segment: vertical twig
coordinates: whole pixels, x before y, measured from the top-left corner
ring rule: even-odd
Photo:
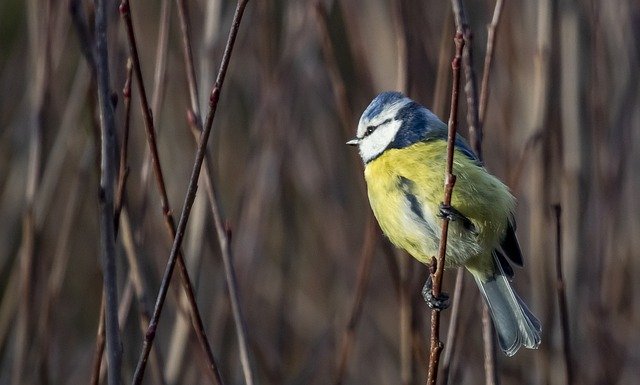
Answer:
[[[154,81],[151,104],[152,111],[159,111],[164,96],[166,68],[166,58],[168,50],[167,48],[171,16],[171,0],[162,0],[160,20],[160,29],[158,35],[158,42],[156,50],[156,58],[154,76]]]
[[[346,135],[352,135],[352,129],[351,125],[352,113],[350,106],[345,84],[340,72],[334,47],[331,41],[329,30],[329,21],[326,7],[322,1],[315,2],[315,13],[320,35],[322,49],[325,62],[325,67],[328,73],[331,82],[333,95],[340,121]],[[360,159],[356,160],[360,164]]]
[[[88,172],[93,156],[93,148],[90,142],[86,140],[85,149],[78,166],[69,193],[61,223],[51,269],[49,276],[43,309],[39,319],[38,332],[41,340],[40,349],[40,368],[43,380],[48,378],[48,361],[51,342],[53,338],[52,326],[54,322],[54,310],[58,302],[65,277],[70,255],[68,248],[69,239],[72,233],[74,220],[77,214],[81,189],[88,177]]]
[[[399,250],[395,253],[400,272],[399,295],[399,317],[398,317],[400,340],[399,348],[400,356],[400,369],[401,383],[404,385],[410,385],[413,379],[412,340],[412,311],[411,300],[412,296],[410,292],[411,288],[411,280],[410,261],[405,252]],[[403,15],[403,7],[402,0],[394,0],[392,3],[392,13],[393,24],[396,34],[396,61],[397,65],[396,88],[405,94],[409,94],[409,83],[410,85],[408,63],[409,63],[408,52],[406,25]]]
[[[462,0],[452,0],[453,13],[457,31],[461,33],[465,42],[462,59],[464,67],[465,77],[465,93],[467,101],[467,121],[469,129],[469,141],[474,151],[481,149],[482,133],[482,129],[478,109],[478,96],[475,75],[475,71],[473,67],[472,44],[472,34],[466,16]],[[479,159],[482,159],[482,153],[475,152]]]
[[[484,360],[485,380],[485,385],[494,385],[499,383],[496,362],[495,333],[490,313],[487,304],[483,302],[482,305],[482,328]]]
[[[402,0],[394,0],[393,2],[391,11],[393,23],[396,34],[396,54],[397,62],[396,89],[406,94],[409,94],[409,87],[410,83],[408,63],[409,64],[407,35],[406,24],[403,12],[403,7]]]
[[[36,257],[35,245],[36,239],[35,200],[40,181],[42,150],[42,134],[44,114],[49,78],[51,57],[49,39],[52,21],[51,10],[51,1],[46,1],[43,6],[37,1],[28,1],[29,47],[31,53],[31,63],[35,76],[31,76],[30,89],[30,108],[28,120],[28,128],[30,132],[25,198],[25,208],[22,225],[22,239],[19,255],[21,301],[18,307],[16,337],[12,378],[13,384],[20,384],[23,380],[23,372],[26,368],[30,348],[32,344],[32,336],[34,327],[33,316]],[[41,28],[40,22],[45,25]]]
[[[115,200],[114,215],[114,220],[115,234],[117,238],[119,218],[122,208],[126,182],[129,172],[129,168],[127,164],[130,121],[131,91],[132,63],[130,57],[127,61],[126,70],[126,78],[122,93],[123,94],[125,114],[125,118],[122,142],[120,149],[120,156],[118,178],[118,186]]]
[[[368,221],[358,269],[356,294],[353,303],[347,325],[342,335],[342,340],[338,363],[338,367],[334,383],[336,385],[342,384],[346,371],[351,351],[354,343],[355,335],[355,330],[362,312],[363,305],[371,270],[371,264],[376,247],[377,242],[379,238],[376,224],[371,217]]]
[[[451,315],[444,349],[444,353],[442,369],[442,385],[446,385],[448,384],[451,365],[454,354],[454,350],[455,344],[459,335],[460,307],[464,288],[464,280],[465,270],[463,267],[459,267],[456,272],[456,277],[452,299]]]
[[[183,52],[183,56],[187,78],[187,83],[189,91],[189,97],[192,111],[194,115],[196,125],[201,131],[202,125],[201,114],[198,99],[198,89],[195,72],[190,33],[191,28],[188,17],[188,8],[185,0],[177,0],[178,12],[181,32]]]
[[[108,22],[106,0],[95,0],[96,13],[95,18],[96,60],[98,95],[100,114],[101,138],[101,172],[99,198],[100,210],[101,249],[105,297],[105,317],[106,345],[108,357],[108,379],[109,385],[116,385],[120,383],[121,357],[121,348],[120,333],[118,323],[118,307],[115,253],[114,204],[115,154],[115,125],[111,95],[108,63],[107,36],[107,26]]]
[[[489,81],[490,72],[493,60],[497,26],[499,22],[503,6],[503,0],[497,0],[494,10],[492,20],[488,27],[487,42],[485,57],[484,62],[484,67],[482,79],[479,106],[479,116],[480,124],[483,128],[485,120],[485,114],[488,102],[489,89],[488,85]]]
[[[213,176],[213,168],[210,162],[211,157],[207,150],[203,165],[204,172],[205,190],[210,206],[225,271],[225,279],[227,286],[231,308],[237,335],[240,354],[240,360],[246,385],[253,385],[253,378],[247,345],[246,321],[240,305],[240,297],[235,270],[233,263],[233,258],[229,233],[225,227],[224,221],[221,208],[217,198]],[[192,130],[191,130],[197,143],[201,128],[197,126],[198,119],[190,112],[189,119]]]
[[[168,39],[170,26],[171,6],[171,0],[163,0],[160,19],[160,29],[158,35],[158,42],[156,52],[154,78],[154,85],[151,103],[151,110],[159,113],[164,96],[166,84],[166,63]],[[140,217],[145,217],[149,201],[148,197],[150,168],[150,164],[152,160],[150,148],[146,146],[145,151],[144,160],[141,169],[140,181],[141,189],[141,196],[144,197],[140,210]],[[159,133],[161,126],[154,126],[157,135]],[[142,238],[140,233],[139,242]],[[157,115],[155,120],[157,121]]]
[[[558,302],[561,322],[564,358],[565,362],[565,367],[566,383],[570,385],[574,383],[573,376],[572,359],[570,345],[570,334],[567,303],[562,266],[562,233],[561,210],[561,206],[557,204],[553,206],[555,212],[556,222],[556,256],[555,260],[556,268],[556,285]]]
[[[140,384],[142,380],[151,345],[155,336],[157,325],[167,292],[173,270],[178,259],[179,252],[192,205],[197,191],[197,183],[205,154],[206,146],[210,134],[222,87],[242,16],[249,0],[239,0],[234,16],[233,21],[216,81],[210,94],[209,111],[205,125],[199,139],[198,148],[186,196],[173,245],[162,280],[153,314],[144,342],[143,347],[133,379],[133,384]],[[210,361],[218,383],[223,383],[212,355],[209,355]]]
[[[502,8],[502,1],[498,0],[495,7],[493,17],[488,31],[487,52],[485,56],[485,65],[482,82],[480,106],[478,104],[478,98],[472,51],[472,34],[469,27],[462,0],[452,0],[452,4],[457,30],[463,34],[465,42],[463,58],[466,81],[465,90],[467,98],[467,120],[469,128],[469,140],[472,148],[481,162],[483,158],[482,149],[484,114],[488,97],[488,83],[492,59],[495,36],[495,30],[499,21]],[[497,368],[495,364],[496,358],[495,340],[493,326],[487,305],[483,302],[482,309],[482,321],[484,348],[484,364],[486,385],[498,384]]]
[[[448,77],[450,64],[449,60],[452,42],[450,35],[453,33],[453,13],[449,12],[443,23],[438,58],[437,76],[434,91],[432,107],[435,114],[442,117],[445,113],[447,88],[448,86]],[[455,343],[459,334],[458,329],[460,314],[460,305],[463,297],[464,287],[464,279],[465,269],[459,266],[456,273],[456,277],[452,297],[451,316],[446,338],[442,368],[442,384],[446,385],[448,381],[449,372],[454,352]]]
[[[465,44],[462,33],[458,31],[455,37],[456,52],[452,62],[452,71],[453,75],[450,116],[448,122],[447,159],[445,174],[444,204],[447,205],[451,203],[451,197],[456,178],[452,173],[453,164],[454,146],[457,128],[457,121],[458,99],[460,79],[460,63],[462,55],[462,51]],[[435,385],[437,380],[437,374],[440,355],[443,348],[442,342],[439,339],[440,311],[433,309],[431,315],[431,325],[430,352],[428,370],[427,385]],[[449,220],[444,217],[442,225],[442,229],[438,253],[438,258],[433,258],[431,275],[433,284],[432,288],[434,297],[440,296],[445,262],[446,248]]]
[[[100,381],[100,376],[103,353],[105,345],[105,298],[103,293],[101,301],[97,334],[96,341],[96,345],[92,361],[92,366],[90,384],[93,385],[99,385]]]
[[[129,171],[127,164],[129,128],[130,124],[131,77],[132,66],[130,58],[127,62],[125,83],[123,87],[123,95],[125,110],[125,118],[124,129],[121,147],[119,166],[117,191],[114,206],[114,242],[118,235],[120,213],[122,208],[124,194],[126,181]],[[104,308],[105,304],[103,296],[101,304],[100,316],[96,338],[96,346],[94,354],[92,369],[91,383],[97,385],[100,381],[101,366],[104,349]]]
[[[133,284],[138,301],[140,316],[140,327],[143,334],[146,330],[151,316],[151,306],[149,303],[148,285],[145,281],[140,268],[140,257],[137,253],[129,216],[126,209],[122,211],[120,231],[123,246],[125,254],[129,263],[129,279]],[[151,361],[153,377],[156,383],[163,384],[167,383],[163,372],[164,368],[162,356],[160,352],[160,348],[156,345],[151,356]]]

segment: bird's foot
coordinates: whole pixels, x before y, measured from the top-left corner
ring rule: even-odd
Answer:
[[[434,295],[432,288],[432,280],[431,275],[429,275],[422,290],[422,295],[425,301],[431,309],[438,310],[443,310],[448,308],[450,304],[449,297],[447,293],[442,292],[437,296]]]
[[[464,228],[472,233],[477,235],[477,231],[475,225],[467,217],[452,206],[440,202],[439,209],[439,218],[446,218],[452,221],[461,221]]]

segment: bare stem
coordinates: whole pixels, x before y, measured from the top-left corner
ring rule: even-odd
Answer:
[[[494,10],[492,20],[488,27],[487,43],[481,87],[479,107],[479,115],[480,125],[483,126],[485,121],[485,114],[488,101],[489,89],[488,85],[494,53],[494,48],[496,36],[496,31],[500,18],[503,6],[503,0],[497,0]]]
[[[463,267],[459,267],[456,273],[456,277],[453,294],[452,295],[453,300],[452,304],[450,321],[447,333],[447,338],[444,349],[444,354],[442,372],[442,385],[448,384],[449,376],[454,350],[459,332],[460,310],[460,306],[464,289],[464,278],[465,270]]]
[[[108,22],[106,0],[96,0],[95,30],[96,36],[96,64],[101,133],[102,142],[101,147],[101,174],[99,198],[100,210],[101,249],[105,298],[105,318],[108,364],[108,385],[115,385],[120,384],[122,352],[118,322],[118,306],[115,254],[114,203],[115,151],[116,147],[115,138],[115,125],[109,80],[107,33],[107,26]]]
[[[573,384],[574,380],[572,364],[572,358],[570,346],[570,333],[566,295],[562,267],[562,234],[561,211],[561,206],[557,204],[553,206],[555,212],[556,222],[556,285],[561,322],[563,342],[563,350],[565,363],[566,383]]]
[[[472,42],[472,36],[466,16],[462,0],[452,0],[452,4],[457,31],[462,33],[465,43],[462,59],[464,68],[466,82],[465,85],[465,92],[467,100],[467,121],[469,129],[469,141],[474,151],[481,150],[482,134],[482,129],[478,109],[478,95],[474,67],[473,69]],[[475,152],[479,159],[483,159],[481,152]]]
[[[346,135],[352,135],[351,119],[352,115],[344,81],[340,73],[334,47],[331,41],[328,24],[329,22],[326,7],[322,1],[318,1],[315,5],[315,13],[320,35],[322,49],[327,71],[331,82],[334,99],[337,109],[339,118]]]
[[[207,150],[203,166],[205,174],[205,188],[215,226],[224,266],[226,282],[238,341],[241,364],[246,385],[253,385],[253,374],[251,368],[247,341],[246,322],[242,310],[240,297],[234,265],[229,233],[225,227],[223,218],[216,192],[211,157]],[[198,99],[198,89],[195,72],[190,31],[191,25],[188,16],[187,4],[185,0],[177,0],[178,11],[182,36],[183,51],[191,108],[188,112],[188,119],[197,144],[199,135],[202,131],[202,121]]]
[[[126,182],[129,172],[129,168],[127,164],[128,148],[130,121],[131,91],[132,63],[129,57],[126,67],[126,78],[123,90],[123,94],[125,113],[125,118],[122,142],[120,150],[120,157],[118,177],[118,188],[115,200],[114,217],[114,223],[116,238],[117,236],[119,219],[122,208]]]
[[[221,208],[216,194],[213,173],[213,167],[210,162],[211,157],[207,150],[203,166],[205,177],[205,189],[209,202],[223,262],[228,293],[237,336],[240,354],[240,360],[246,385],[253,385],[253,374],[251,368],[247,343],[246,321],[242,310],[240,297],[235,269],[233,263],[233,257],[229,232],[225,226]],[[201,130],[197,125],[196,117],[190,114],[190,121],[196,143]]]
[[[125,24],[134,72],[140,95],[140,102],[155,176],[160,194],[162,209],[168,234],[172,239],[176,238],[175,224],[169,203],[159,158],[153,122],[144,84],[131,15],[131,9],[128,0],[123,0],[120,5],[120,12]],[[190,314],[192,323],[200,344],[207,358],[211,376],[221,384],[219,371],[204,329],[204,325],[196,301],[194,291],[184,260],[181,250],[178,248],[178,263],[181,281],[184,290],[190,306]],[[144,370],[152,345],[164,298],[163,297],[160,306],[156,306],[157,315],[155,311],[146,335],[134,382],[142,380]],[[167,285],[172,275],[175,264],[173,264],[167,277]]]
[[[201,129],[202,125],[201,114],[198,99],[198,90],[195,72],[190,33],[191,28],[188,16],[188,8],[185,0],[177,0],[179,18],[182,38],[183,54],[184,59],[191,106],[191,110],[194,114],[196,126]]]
[[[485,385],[494,385],[499,384],[499,378],[497,372],[495,342],[495,334],[491,318],[487,304],[483,302],[482,307],[482,333],[484,345],[484,359],[485,381]]]
[[[465,42],[461,33],[457,32],[455,38],[456,52],[452,62],[452,71],[453,75],[451,99],[451,107],[448,125],[447,156],[447,160],[445,174],[445,181],[444,204],[448,206],[451,202],[452,193],[456,178],[452,173],[453,165],[454,147],[457,128],[457,116],[460,78],[460,63]],[[437,380],[437,374],[440,355],[443,348],[443,344],[439,339],[440,317],[440,311],[433,309],[431,315],[431,325],[430,352],[428,370],[427,385],[435,385]],[[434,297],[438,297],[441,293],[443,274],[445,264],[446,248],[449,221],[447,217],[443,219],[442,229],[438,253],[438,257],[435,264],[436,266],[435,271],[431,271],[433,284],[432,288]]]
[[[480,127],[484,128],[489,91],[489,79],[493,60],[497,26],[498,26],[503,6],[503,0],[497,0],[494,9],[492,20],[488,27],[488,32],[483,74],[482,78],[479,111]],[[483,303],[482,310],[482,317],[485,364],[484,363],[486,385],[499,384],[499,379],[497,371],[496,361],[495,332],[487,304]],[[482,154],[481,147],[481,140],[473,142],[479,148],[474,150],[478,154]]]
[[[133,380],[133,384],[140,384],[142,379],[162,308],[165,300],[173,270],[177,261],[183,261],[179,264],[184,268],[184,262],[181,257],[180,249],[186,227],[197,189],[197,183],[206,150],[206,146],[210,134],[222,87],[242,16],[248,0],[240,0],[238,3],[218,74],[216,81],[211,92],[209,104],[210,108],[204,128],[199,139],[198,148],[183,208],[176,232],[171,252],[165,270],[154,310],[144,342],[143,347]],[[212,353],[209,358],[210,367],[213,372],[218,383],[223,383]],[[139,63],[134,56],[134,68],[138,74]],[[126,23],[130,25],[130,17],[129,10],[125,8],[125,21],[128,13],[129,22]],[[130,44],[131,48],[135,48],[135,44]],[[158,152],[152,149],[152,154]],[[140,75],[140,84],[142,79]]]
[[[102,359],[105,345],[105,299],[103,294],[102,296],[100,308],[99,318],[95,350],[92,362],[92,367],[90,383],[92,385],[99,385],[100,381],[100,375]]]
[[[485,57],[485,65],[482,82],[480,106],[478,104],[477,89],[475,73],[473,66],[472,43],[472,35],[466,17],[462,0],[452,0],[455,21],[457,30],[463,34],[465,42],[465,47],[463,58],[466,80],[465,91],[467,98],[467,118],[469,129],[469,137],[472,148],[481,162],[483,158],[482,151],[483,126],[488,95],[488,83],[493,53],[494,42],[496,37],[495,31],[500,18],[502,7],[502,0],[497,0],[491,24],[488,32],[487,51]],[[495,341],[493,327],[487,305],[483,303],[482,317],[484,348],[484,364],[486,385],[498,384],[498,378],[496,366]]]
[[[334,384],[338,385],[342,384],[346,371],[349,360],[350,353],[354,344],[355,334],[355,330],[362,312],[364,300],[371,270],[371,264],[379,237],[377,231],[377,226],[373,217],[370,216],[368,221],[361,253],[360,262],[358,270],[356,294],[353,303],[347,325],[342,335],[342,341],[338,364],[338,368]]]

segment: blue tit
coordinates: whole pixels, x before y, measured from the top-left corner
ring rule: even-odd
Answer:
[[[507,186],[488,172],[461,136],[456,136],[453,172],[457,176],[450,207],[442,204],[448,128],[436,115],[426,108],[398,92],[384,92],[377,96],[366,109],[360,119],[356,138],[346,144],[357,146],[365,167],[364,173],[371,207],[380,227],[393,244],[405,250],[420,262],[428,264],[437,253],[441,234],[442,216],[450,218],[445,268],[464,266],[473,276],[489,308],[502,350],[510,357],[522,346],[535,349],[541,342],[541,325],[509,283],[514,274],[509,262],[522,267],[523,260],[515,232],[515,223],[513,217],[515,201]]]

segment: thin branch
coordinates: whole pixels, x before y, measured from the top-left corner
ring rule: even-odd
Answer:
[[[503,6],[503,0],[497,0],[494,9],[492,20],[488,27],[487,45],[485,55],[479,106],[479,117],[481,130],[483,129],[485,121],[485,115],[488,102],[489,88],[489,81],[494,53],[494,49],[496,37],[496,32]],[[486,385],[498,384],[499,380],[496,363],[495,332],[487,304],[483,302],[482,309],[482,327],[484,346],[484,364]],[[483,131],[481,131],[479,138],[472,142],[473,150],[481,156],[482,136]]]
[[[404,16],[402,0],[394,0],[392,6],[391,12],[393,24],[396,34],[396,52],[397,64],[396,85],[396,89],[405,94],[409,94],[410,79],[408,67],[409,63],[407,31],[407,24]]]
[[[155,131],[144,84],[131,15],[131,8],[128,0],[123,0],[119,7],[121,15],[124,20],[135,77],[139,90],[142,113],[155,176],[160,195],[161,204],[166,227],[171,238],[176,239],[175,221],[172,216],[161,166],[155,136]],[[196,302],[194,291],[184,260],[182,252],[178,249],[178,263],[181,282],[190,306],[190,314],[192,323],[200,344],[207,358],[211,376],[220,383],[220,375],[209,343],[207,339],[202,319]],[[134,381],[141,381],[143,371],[151,349],[160,312],[159,310],[157,316],[152,318],[145,340],[138,367],[143,363],[139,378],[137,369]],[[173,271],[173,265],[167,278],[169,282]],[[155,309],[161,309],[161,305]],[[156,324],[152,323],[155,318]]]
[[[183,51],[183,58],[184,58],[191,108],[194,115],[196,125],[201,130],[202,125],[201,114],[198,99],[198,90],[193,59],[190,31],[191,29],[190,23],[188,17],[188,8],[185,0],[177,0],[178,14],[180,23]]]
[[[122,352],[118,322],[118,307],[115,252],[114,201],[115,153],[116,146],[115,139],[115,125],[113,107],[111,100],[110,81],[109,77],[107,41],[107,8],[105,0],[95,0],[96,13],[95,18],[96,64],[101,133],[102,142],[101,147],[101,174],[99,198],[100,206],[101,252],[102,257],[105,298],[105,318],[108,361],[108,379],[109,385],[115,385],[120,384]]]
[[[40,186],[44,114],[49,84],[51,53],[49,41],[52,21],[51,8],[51,1],[46,1],[42,4],[37,1],[29,1],[27,5],[28,13],[28,36],[32,70],[34,75],[30,77],[28,126],[30,131],[25,192],[25,207],[22,223],[22,239],[19,256],[20,276],[20,294],[23,300],[18,305],[16,336],[12,374],[12,382],[17,385],[23,382],[29,354],[33,342],[34,322],[33,310],[34,304],[37,265],[35,245],[37,232],[35,213],[36,194]],[[41,18],[44,25],[39,25]]]
[[[465,43],[462,59],[464,68],[466,82],[465,85],[465,92],[467,100],[467,120],[469,131],[469,142],[474,150],[481,149],[482,135],[483,137],[481,122],[479,118],[477,85],[473,66],[472,45],[472,36],[466,16],[462,0],[452,0],[452,5],[457,32],[462,33]],[[482,159],[482,152],[475,152],[479,159]]]
[[[434,113],[439,116],[444,115],[446,106],[446,99],[450,61],[449,57],[452,46],[451,34],[453,33],[453,12],[448,12],[442,28],[440,45],[438,57],[438,62],[436,84],[434,90],[433,105],[432,103]],[[454,288],[452,296],[451,314],[445,344],[442,371],[442,385],[448,384],[449,373],[459,331],[460,306],[463,297],[465,268],[459,267],[457,270]]]
[[[159,25],[158,42],[156,50],[156,56],[154,78],[154,84],[151,103],[152,111],[159,111],[163,100],[165,87],[166,63],[168,40],[171,16],[171,0],[162,0],[160,20]]]
[[[319,29],[322,49],[327,71],[331,82],[334,99],[342,127],[347,136],[352,135],[352,113],[347,94],[345,84],[340,72],[334,47],[332,43],[329,31],[329,22],[326,7],[322,1],[318,1],[315,5],[315,12],[317,24]],[[356,160],[360,164],[360,159]]]
[[[463,58],[466,80],[465,91],[467,98],[467,118],[469,129],[469,140],[473,150],[481,162],[483,158],[482,149],[484,113],[488,96],[488,83],[495,37],[495,31],[502,9],[502,1],[498,0],[495,7],[492,21],[489,32],[483,77],[481,100],[480,108],[478,104],[477,90],[472,51],[472,34],[469,27],[462,0],[452,0],[452,4],[457,30],[463,34],[465,42]],[[484,348],[484,364],[486,385],[498,384],[498,378],[496,364],[496,355],[494,331],[487,305],[483,303],[482,317]]]
[[[171,4],[171,0],[163,0],[160,19],[160,29],[158,35],[158,41],[156,51],[154,78],[154,85],[151,104],[152,111],[160,111],[161,105],[165,94],[166,82],[166,63],[168,39],[170,26]],[[152,159],[149,147],[145,147],[145,151],[144,160],[141,169],[140,181],[141,189],[140,195],[145,198],[142,200],[139,217],[145,217],[149,201],[148,197],[151,163]],[[154,126],[156,135],[159,133],[161,126]],[[141,232],[137,238],[140,242],[142,238],[142,233]]]
[[[445,174],[445,181],[444,204],[450,205],[454,185],[456,178],[452,173],[453,165],[454,146],[457,128],[457,119],[458,101],[460,78],[460,64],[463,48],[465,44],[462,33],[457,32],[455,38],[456,52],[452,62],[452,71],[453,75],[451,99],[451,106],[448,124],[447,159]],[[437,380],[437,374],[440,355],[443,348],[443,344],[439,339],[440,315],[440,310],[433,309],[431,315],[431,324],[430,353],[428,370],[427,385],[435,385]],[[448,218],[443,218],[442,229],[438,253],[438,258],[433,258],[431,276],[432,274],[432,288],[434,297],[440,296],[445,263],[446,249],[449,222]]]
[[[488,86],[490,73],[494,54],[494,49],[496,36],[496,32],[502,11],[503,5],[503,0],[497,0],[494,10],[492,20],[488,27],[487,43],[484,64],[483,77],[482,77],[480,98],[479,107],[479,115],[480,125],[483,126],[485,121],[485,114],[488,102],[489,88]]]
[[[572,385],[574,381],[572,362],[572,358],[570,346],[570,334],[567,302],[566,297],[565,286],[562,268],[562,234],[561,211],[561,206],[557,204],[553,206],[556,219],[556,285],[558,302],[561,322],[564,358],[565,362],[565,367],[566,383]]]
[[[131,222],[126,208],[122,211],[121,222],[121,231],[120,231],[122,243],[129,266],[129,274],[128,279],[133,285],[137,297],[141,330],[144,334],[149,323],[151,312],[151,306],[148,299],[148,287],[141,272],[140,259],[136,249]],[[152,372],[155,383],[166,384],[167,382],[164,377],[163,368],[164,368],[162,356],[158,345],[154,345],[151,357]]]
[[[96,67],[94,51],[93,37],[90,32],[81,0],[70,0],[69,5],[69,10],[71,17],[72,24],[76,30],[78,37],[81,51],[91,70],[92,75],[95,76],[96,72]]]
[[[341,349],[339,354],[338,367],[334,383],[336,385],[342,384],[348,364],[351,350],[354,344],[355,336],[355,330],[362,312],[363,305],[371,270],[371,264],[378,240],[380,239],[374,218],[370,216],[367,225],[364,242],[362,248],[357,277],[356,293],[351,310],[348,322],[342,336],[342,340]]]
[[[68,249],[68,244],[73,228],[73,224],[77,214],[81,189],[86,183],[93,156],[93,147],[87,138],[84,152],[76,170],[76,174],[70,187],[65,209],[60,225],[60,229],[57,239],[57,243],[52,261],[52,265],[47,284],[43,309],[38,327],[41,340],[40,349],[40,367],[43,378],[47,378],[48,358],[51,342],[53,338],[54,312],[59,299],[63,283],[65,279],[70,253]]]
[[[235,270],[233,264],[233,259],[228,232],[225,228],[224,221],[215,190],[215,184],[213,174],[212,158],[207,149],[203,166],[205,174],[205,188],[216,230],[225,272],[225,276],[238,343],[241,365],[246,385],[253,385],[253,377],[247,345],[246,321],[242,311],[240,298]],[[178,0],[178,11],[182,36],[183,51],[191,108],[188,112],[188,120],[192,129],[191,131],[197,144],[199,135],[202,131],[202,120],[198,100],[198,89],[193,58],[190,32],[191,28],[186,1]]]
[[[334,384],[338,385],[343,382],[347,369],[351,353],[355,340],[355,330],[360,318],[371,268],[371,264],[377,242],[381,239],[374,216],[369,216],[365,230],[365,240],[362,248],[356,283],[356,295],[351,310],[348,322],[342,336],[342,342],[339,354],[338,364]],[[328,73],[332,88],[334,100],[342,127],[346,136],[352,135],[352,110],[347,95],[345,82],[339,68],[334,46],[332,42],[329,30],[329,18],[325,4],[321,1],[316,1],[315,6],[316,21],[319,31],[319,36],[325,62],[325,67]],[[392,276],[395,282],[399,283],[399,275],[397,263],[393,256],[393,251],[389,251],[391,268]],[[354,152],[354,162],[361,171],[362,163]],[[364,192],[365,186],[360,177],[358,187]]]
[[[126,79],[123,88],[123,96],[125,108],[125,119],[123,137],[121,147],[119,166],[117,190],[114,207],[114,241],[118,235],[120,213],[122,209],[126,181],[129,171],[129,167],[127,166],[128,144],[130,121],[131,85],[132,66],[131,59],[128,59],[126,69]],[[104,349],[104,297],[101,303],[101,310],[96,339],[96,346],[93,359],[92,370],[91,383],[97,385],[100,381],[101,368]]]
[[[123,94],[125,114],[125,118],[122,142],[120,149],[120,156],[118,178],[118,188],[115,200],[114,217],[114,223],[116,238],[117,236],[119,219],[122,208],[126,182],[129,172],[129,168],[127,164],[128,148],[130,121],[131,91],[132,63],[129,57],[126,67],[126,78],[122,93]]]
[[[203,166],[205,177],[205,190],[209,202],[223,262],[227,287],[233,317],[237,335],[241,364],[246,385],[253,385],[253,378],[247,345],[246,321],[242,310],[236,272],[233,263],[233,257],[229,232],[225,226],[221,208],[217,197],[213,175],[213,168],[210,162],[211,157],[207,150]],[[189,114],[192,131],[197,144],[199,134],[201,131],[197,125],[198,121],[193,114]]]
[[[165,300],[173,270],[177,260],[182,261],[181,266],[185,267],[179,252],[192,205],[197,191],[197,184],[205,153],[206,146],[210,134],[222,87],[239,27],[242,16],[248,0],[239,0],[216,81],[211,92],[209,104],[210,108],[203,131],[200,136],[196,157],[190,179],[186,197],[171,251],[163,277],[153,314],[144,342],[143,347],[133,380],[133,384],[140,384],[142,380],[151,345],[152,345],[161,311]],[[211,370],[215,373],[218,383],[222,383],[219,371],[211,353],[210,357]],[[132,50],[136,46],[131,44]],[[134,57],[134,66],[136,66],[136,61]]]
[[[442,385],[448,385],[450,371],[454,350],[459,333],[460,309],[464,288],[464,280],[465,270],[463,267],[459,267],[456,273],[456,277],[452,299],[451,315],[444,350],[444,355],[442,369]]]
[[[100,381],[100,376],[102,360],[105,344],[105,298],[103,293],[101,301],[99,318],[96,342],[96,345],[92,361],[92,366],[90,384],[93,385],[99,385]]]
[[[492,320],[490,314],[489,309],[487,304],[483,302],[482,305],[482,326],[483,346],[484,360],[483,364],[485,372],[485,385],[494,385],[499,384],[499,379],[497,371],[496,361],[497,357],[496,358],[495,340],[496,338]]]

